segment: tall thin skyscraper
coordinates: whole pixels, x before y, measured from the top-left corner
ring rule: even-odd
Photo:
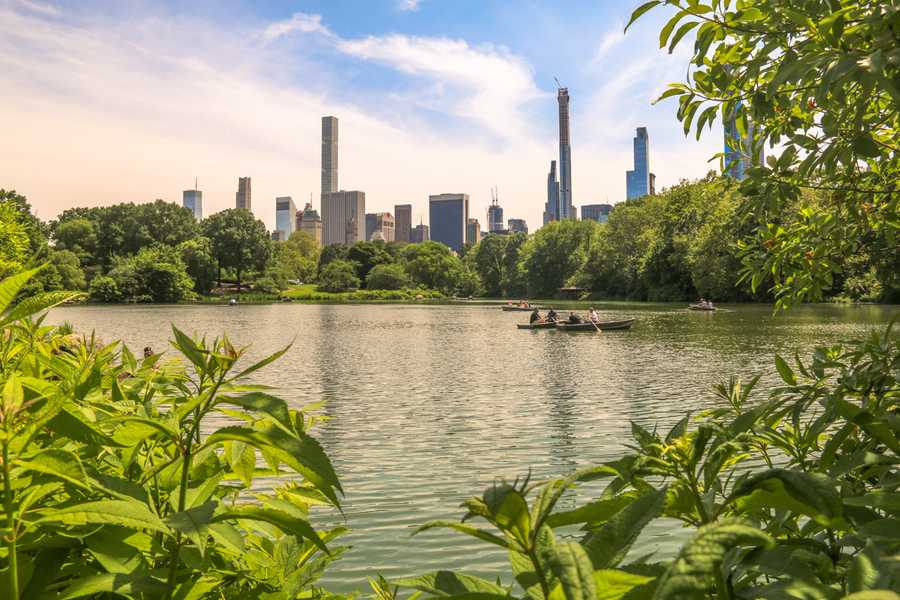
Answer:
[[[626,200],[638,198],[651,194],[651,175],[649,169],[649,137],[646,127],[638,127],[636,130],[636,135],[633,139],[633,151],[634,169],[626,172]]]
[[[543,215],[543,225],[552,221],[556,221],[560,219],[560,212],[559,208],[560,200],[560,185],[557,179],[556,166],[556,160],[550,162],[550,169],[547,179],[547,201],[545,205],[545,209]]]
[[[239,209],[244,209],[252,211],[251,196],[251,177],[239,177],[239,183],[238,190],[236,193],[236,203],[235,207]]]
[[[410,242],[412,229],[411,216],[412,207],[411,204],[402,204],[400,205],[395,205],[395,240],[399,242]]]
[[[321,194],[323,194],[339,191],[338,180],[338,144],[339,140],[338,131],[338,119],[333,116],[322,117],[321,160]]]
[[[569,96],[567,88],[559,87],[558,92],[559,116],[559,207],[558,220],[576,218],[574,214],[572,192],[571,157],[569,113]]]

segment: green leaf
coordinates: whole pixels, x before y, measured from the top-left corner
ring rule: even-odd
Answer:
[[[789,385],[793,386],[798,385],[794,374],[792,370],[785,360],[781,356],[776,354],[775,359],[775,365],[777,370],[783,381]]]
[[[483,500],[488,509],[492,519],[498,528],[509,533],[525,547],[528,543],[531,533],[531,519],[527,503],[523,495],[510,485],[504,483],[492,486],[486,490],[483,496]]]
[[[889,590],[868,590],[850,594],[844,597],[843,600],[900,600],[900,595],[893,591]]]
[[[85,542],[91,554],[102,566],[105,570],[111,573],[129,574],[134,572],[138,569],[147,566],[143,557],[143,552],[149,552],[152,544],[152,537],[145,533],[125,528],[107,525],[101,528],[95,533],[87,537]]]
[[[700,21],[691,21],[681,25],[669,42],[668,52],[670,55],[681,39],[694,28],[700,25]]]
[[[661,4],[661,0],[652,0],[641,5],[633,11],[629,20],[627,24],[624,29],[624,32],[627,32],[628,28],[639,18],[644,14],[656,6]]]
[[[688,10],[680,10],[664,25],[660,32],[659,39],[659,48],[665,48],[670,35],[674,28],[679,22],[681,19],[690,14]]]
[[[629,494],[621,494],[612,498],[596,500],[572,510],[551,514],[546,521],[548,525],[555,528],[580,523],[600,523],[604,522],[630,504],[637,496]]]
[[[58,291],[54,292],[49,292],[26,298],[20,302],[5,315],[0,321],[0,328],[10,323],[24,319],[69,301],[83,296],[83,294],[77,292]]]
[[[60,449],[46,448],[29,460],[25,461],[18,460],[14,463],[23,469],[34,472],[46,474],[73,484],[82,489],[91,491],[84,468],[80,460],[74,454]]]
[[[597,600],[622,600],[628,594],[627,598],[637,600],[650,600],[655,589],[655,577],[651,575],[638,574],[614,569],[599,569],[593,575],[597,592]],[[647,594],[637,595],[638,590],[645,591]]]
[[[283,400],[274,396],[261,392],[254,392],[238,396],[220,396],[215,404],[224,403],[239,406],[251,412],[262,412],[271,416],[289,430],[293,430],[287,403]]]
[[[153,513],[143,504],[121,500],[103,500],[77,504],[66,508],[52,509],[39,519],[38,523],[50,523],[75,526],[111,524],[136,529],[147,529],[164,533],[170,533],[170,529]]]
[[[435,520],[427,523],[417,528],[412,535],[434,528],[449,528],[482,540],[505,548],[509,548],[509,543],[504,539],[487,531],[476,528],[459,522],[443,520]]]
[[[400,587],[416,589],[432,595],[443,597],[455,597],[482,598],[486,600],[492,598],[506,598],[510,595],[508,590],[490,581],[469,575],[444,570],[425,574],[415,577],[392,580],[391,583]]]
[[[108,574],[90,575],[73,579],[71,584],[64,588],[62,592],[46,593],[37,600],[72,600],[105,593],[112,593],[120,596],[131,597],[145,594],[162,597],[167,589],[165,582],[150,577],[144,574]]]
[[[555,554],[548,562],[555,575],[559,580],[563,592],[567,600],[596,600],[596,588],[593,573],[593,567],[590,559],[582,546],[576,542],[568,542],[557,545]]]
[[[855,137],[852,142],[852,147],[855,152],[861,156],[870,158],[879,156],[881,153],[881,149],[870,133],[862,132]]]
[[[826,527],[837,527],[842,520],[843,514],[842,501],[831,480],[822,474],[812,474],[782,469],[772,469],[752,476],[737,485],[725,503],[739,501],[738,511],[752,511],[758,509],[784,508],[809,517]]]
[[[199,551],[204,555],[207,543],[208,527],[212,522],[217,505],[216,501],[211,501],[184,511],[170,514],[165,521],[172,529],[183,534],[193,541]]]
[[[176,339],[170,343],[177,349],[200,371],[206,368],[206,355],[207,351],[196,344],[192,338],[184,333],[172,324],[172,331]]]
[[[232,381],[238,380],[260,369],[277,360],[291,348],[292,344],[290,344],[283,349],[267,357],[241,372],[230,380]]]
[[[583,544],[596,569],[601,569],[615,566],[621,562],[645,526],[661,514],[665,506],[667,487],[643,494],[608,520],[600,529],[590,532],[584,539]]]
[[[4,314],[12,301],[17,295],[22,286],[26,283],[43,268],[41,267],[34,269],[23,271],[0,280],[0,315]]]
[[[656,594],[658,600],[670,600],[704,599],[727,552],[733,548],[750,546],[759,547],[770,547],[773,543],[772,539],[764,532],[738,521],[722,521],[701,527],[695,535],[681,550],[678,557],[661,577]]]
[[[306,520],[298,518],[280,510],[271,509],[248,505],[223,509],[214,516],[211,522],[214,523],[236,519],[250,520],[266,522],[276,526],[285,533],[309,540],[325,553],[330,554],[322,539]]]

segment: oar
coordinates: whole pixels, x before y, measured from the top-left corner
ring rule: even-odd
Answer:
[[[593,324],[598,332],[602,332],[602,331],[599,327],[596,322],[594,322],[589,316],[589,321]]]

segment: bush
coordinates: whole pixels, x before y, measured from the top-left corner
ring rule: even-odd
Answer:
[[[369,273],[367,279],[367,288],[373,290],[398,290],[409,286],[411,282],[409,277],[401,265],[395,264],[380,264],[373,267]]]
[[[327,292],[341,292],[358,289],[360,286],[360,281],[356,274],[355,265],[348,261],[338,259],[330,262],[320,271],[318,289]]]
[[[118,287],[116,282],[112,277],[104,275],[97,275],[91,282],[89,289],[89,299],[96,302],[111,303],[120,302],[122,299],[122,295]]]
[[[140,302],[175,303],[191,297],[193,284],[177,251],[171,248],[156,247],[143,249],[135,256],[117,260],[114,267],[109,274],[114,280],[124,300]]]

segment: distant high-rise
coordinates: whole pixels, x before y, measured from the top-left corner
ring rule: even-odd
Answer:
[[[295,229],[295,220],[297,211],[295,203],[289,195],[285,197],[276,197],[276,231],[281,231],[285,240],[289,238]]]
[[[395,240],[395,234],[394,217],[389,213],[382,212],[380,213],[367,213],[365,216],[366,227],[365,228],[365,239],[372,242],[376,233],[379,233],[378,238],[386,242],[391,242]]]
[[[559,220],[560,213],[559,208],[560,190],[556,170],[556,160],[550,162],[550,169],[547,180],[547,201],[545,205],[545,209],[543,215],[543,224]]]
[[[650,163],[649,154],[649,137],[646,127],[637,127],[636,135],[633,139],[633,153],[634,169],[626,172],[626,199],[635,199],[651,194],[651,176],[655,181],[655,176],[652,176],[649,170]]]
[[[739,133],[736,120],[740,104],[724,123],[724,164],[723,173],[739,181],[746,177],[746,169],[753,165],[754,146],[756,142],[754,125],[748,117],[746,135],[742,138]],[[764,148],[760,144],[759,153],[757,159],[760,165],[764,163]]]
[[[321,245],[323,241],[323,231],[322,220],[318,212],[312,208],[312,203],[306,203],[305,207],[303,211],[297,211],[296,216],[296,230],[305,232],[311,236],[315,240],[317,244]]]
[[[191,210],[196,221],[199,221],[203,219],[202,203],[202,191],[199,190],[195,189],[183,191],[183,207]]]
[[[338,144],[339,140],[338,129],[338,118],[331,116],[322,117],[321,147],[321,195],[338,191]]]
[[[445,244],[458,253],[466,242],[466,228],[468,221],[468,212],[469,198],[468,194],[454,193],[446,193],[429,196],[429,215],[431,239]]]
[[[412,208],[411,204],[403,204],[399,205],[395,205],[395,241],[400,242],[410,242],[412,226]]]
[[[236,193],[236,202],[235,207],[239,209],[244,209],[252,211],[251,196],[251,177],[239,177],[239,183],[238,190]]]
[[[510,234],[520,232],[528,234],[528,229],[526,221],[523,219],[510,218],[508,221],[508,229]]]
[[[656,177],[654,173],[650,173],[650,195],[655,195],[656,193]]]
[[[559,117],[559,204],[558,220],[576,218],[573,207],[571,164],[570,129],[569,108],[570,99],[567,88],[560,87],[558,91]]]
[[[466,243],[473,245],[479,243],[481,239],[481,232],[479,220],[475,218],[470,218],[467,220],[466,235]]]
[[[324,245],[341,244],[351,244],[365,239],[365,193],[361,191],[338,191],[322,194],[322,213],[323,241]]]
[[[488,208],[488,232],[495,232],[504,230],[503,210],[499,203],[498,195],[496,191],[492,189],[492,200],[491,204]]]
[[[430,237],[429,226],[420,223],[420,224],[411,229],[410,243],[419,243],[429,241]]]
[[[582,220],[593,220],[602,223],[608,222],[608,217],[613,207],[609,204],[592,204],[590,205],[583,205],[581,208],[581,216]]]

